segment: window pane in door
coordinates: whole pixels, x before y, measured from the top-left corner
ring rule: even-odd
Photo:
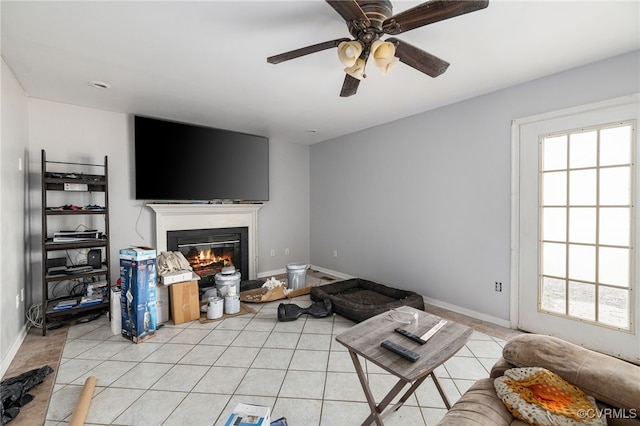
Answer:
[[[600,244],[611,245],[628,246],[630,241],[630,208],[626,207],[613,207],[609,208],[600,208],[599,227],[599,240]]]
[[[566,281],[548,277],[544,277],[542,281],[541,296],[541,308],[546,311],[564,314],[566,313],[566,293],[565,282]]]
[[[625,329],[629,329],[630,301],[630,294],[628,290],[601,286],[599,290],[598,308],[599,310],[599,321],[606,324]]]
[[[629,266],[630,250],[626,248],[601,247],[599,251],[599,272],[599,282],[606,284],[615,285],[621,287],[630,287]]]
[[[543,209],[543,232],[542,239],[548,241],[566,241],[566,208],[560,207],[548,207]]]
[[[574,206],[579,205],[595,205],[597,201],[596,169],[590,169],[586,170],[571,171],[569,174],[569,204]]]
[[[567,169],[567,135],[560,135],[562,136],[544,138],[544,143],[542,159],[542,170],[550,170]]]
[[[575,316],[575,317],[594,321],[596,319],[595,308],[595,285],[575,282],[569,282],[569,315]]]
[[[594,208],[584,207],[586,208],[570,208],[569,225],[569,242],[580,243],[590,243],[592,244],[596,242],[596,209]]]
[[[576,280],[595,282],[595,246],[587,246],[571,244],[569,246],[569,271],[568,278]]]
[[[543,265],[542,274],[549,276],[564,277],[566,274],[566,244],[550,243],[543,243]]]
[[[586,132],[570,134],[569,168],[595,167],[597,164],[597,131],[594,130]]]
[[[567,172],[549,172],[543,174],[543,205],[547,206],[554,205],[566,205],[566,180]]]
[[[630,204],[630,195],[631,191],[630,184],[630,168],[625,166],[626,167],[617,167],[601,169],[600,174],[600,205],[626,205]]]
[[[600,165],[603,166],[629,164],[631,163],[631,135],[632,129],[630,125],[621,126],[602,130],[601,133],[600,156]]]

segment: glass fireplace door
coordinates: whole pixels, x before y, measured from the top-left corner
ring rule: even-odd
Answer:
[[[248,230],[245,226],[238,228],[221,228],[190,230],[167,231],[167,246],[169,251],[180,251],[190,263],[194,272],[201,278],[200,285],[207,286],[215,284],[215,275],[227,266],[233,266],[240,272],[243,280],[248,279]]]

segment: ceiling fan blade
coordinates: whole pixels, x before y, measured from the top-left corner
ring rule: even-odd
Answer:
[[[268,63],[276,64],[310,54],[336,47],[343,41],[350,41],[350,38],[342,38],[338,39],[324,42],[294,50],[280,54],[272,56],[267,58]]]
[[[346,73],[344,82],[341,90],[340,97],[348,97],[356,94],[358,87],[360,83],[360,80],[353,77]]]
[[[391,17],[384,21],[382,27],[385,33],[394,35],[414,29],[429,24],[486,8],[489,4],[489,0],[432,0],[414,7]]]
[[[360,20],[365,21],[367,25],[370,23],[369,19],[361,8],[355,0],[326,0],[326,2],[336,10],[344,20],[348,22],[356,20]]]
[[[402,62],[434,78],[440,75],[446,71],[450,64],[449,63],[414,46],[393,37],[384,40],[393,43],[396,47],[396,55],[400,60]]]

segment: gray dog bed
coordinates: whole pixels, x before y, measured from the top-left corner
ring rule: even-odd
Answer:
[[[359,322],[381,313],[403,306],[410,306],[424,311],[424,302],[422,296],[414,292],[397,289],[384,285],[358,278],[355,278],[321,286],[313,287],[310,292],[311,299],[317,302],[327,299],[332,302],[334,312],[354,321]]]

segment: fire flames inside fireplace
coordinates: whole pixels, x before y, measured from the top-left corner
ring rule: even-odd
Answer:
[[[229,247],[226,244],[220,248],[215,246],[207,248],[201,248],[193,246],[189,246],[185,256],[192,267],[194,272],[201,277],[205,277],[216,274],[221,271],[224,266],[234,266],[234,250],[233,246]],[[180,249],[183,251],[181,246]]]
[[[215,275],[226,266],[233,266],[240,272],[242,280],[248,280],[248,228],[244,227],[236,228],[222,228],[191,230],[167,231],[167,248],[171,251],[180,251],[189,262],[193,270],[200,278],[199,285],[205,287],[215,284]]]

